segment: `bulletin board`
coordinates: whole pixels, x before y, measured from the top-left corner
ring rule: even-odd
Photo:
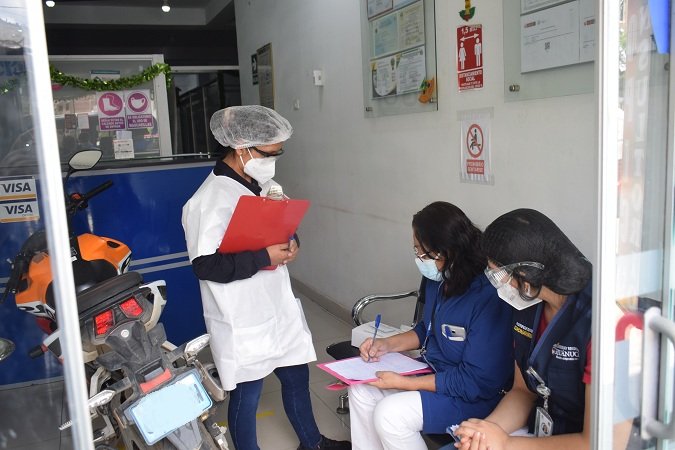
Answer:
[[[504,68],[504,96],[506,101],[526,100],[589,93],[594,91],[594,59],[596,52],[595,47],[590,48],[594,43],[585,42],[583,33],[591,34],[593,38],[597,37],[595,15],[591,18],[585,16],[596,13],[591,5],[592,12],[586,12],[590,0],[503,0],[503,25],[504,33],[503,46]],[[553,14],[558,8],[567,12],[577,9],[579,27],[578,58],[568,55],[568,64],[552,67],[542,58],[537,58],[536,54],[522,55],[522,49],[527,48],[528,40],[538,39],[522,31],[528,28],[528,17],[533,17],[532,24],[540,20],[542,15],[546,18],[546,14]],[[555,57],[555,61],[560,61],[561,57]]]
[[[363,71],[364,117],[375,117],[433,111],[438,111],[436,88],[435,0],[361,0],[361,16]],[[420,96],[432,78],[434,83],[433,94],[421,97],[427,102],[420,101]]]

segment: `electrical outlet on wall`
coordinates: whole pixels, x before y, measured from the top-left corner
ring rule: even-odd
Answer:
[[[318,69],[313,71],[314,85],[317,86],[323,86],[324,84],[324,80],[323,71]]]

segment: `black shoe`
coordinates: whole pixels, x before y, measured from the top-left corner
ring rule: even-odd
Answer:
[[[350,441],[338,441],[327,438],[322,435],[321,437],[321,441],[318,446],[312,449],[304,447],[301,443],[297,450],[351,450],[352,446]]]

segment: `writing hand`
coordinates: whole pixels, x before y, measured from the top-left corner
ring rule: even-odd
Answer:
[[[367,338],[361,345],[359,348],[361,357],[364,361],[368,361],[372,362],[379,361],[380,357],[389,352],[388,344],[386,339],[377,339]]]

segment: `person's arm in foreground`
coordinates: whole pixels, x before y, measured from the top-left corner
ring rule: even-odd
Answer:
[[[526,425],[531,408],[535,407],[536,395],[528,390],[520,372],[516,365],[514,387],[502,400],[495,409],[485,420],[471,419],[463,422],[455,433],[461,436],[461,443],[456,445],[459,449],[466,450],[471,449],[472,439],[484,436],[489,450],[585,450],[590,448],[590,390],[588,384],[585,394],[584,430],[580,433],[574,433],[538,438],[509,436],[510,433]]]
[[[293,261],[297,256],[299,248],[295,240],[290,240],[290,248],[288,243],[277,244],[258,251],[245,251],[237,253],[221,253],[217,251],[213,254],[200,256],[192,261],[193,270],[198,279],[226,283],[249,278],[265,266],[284,264]]]

